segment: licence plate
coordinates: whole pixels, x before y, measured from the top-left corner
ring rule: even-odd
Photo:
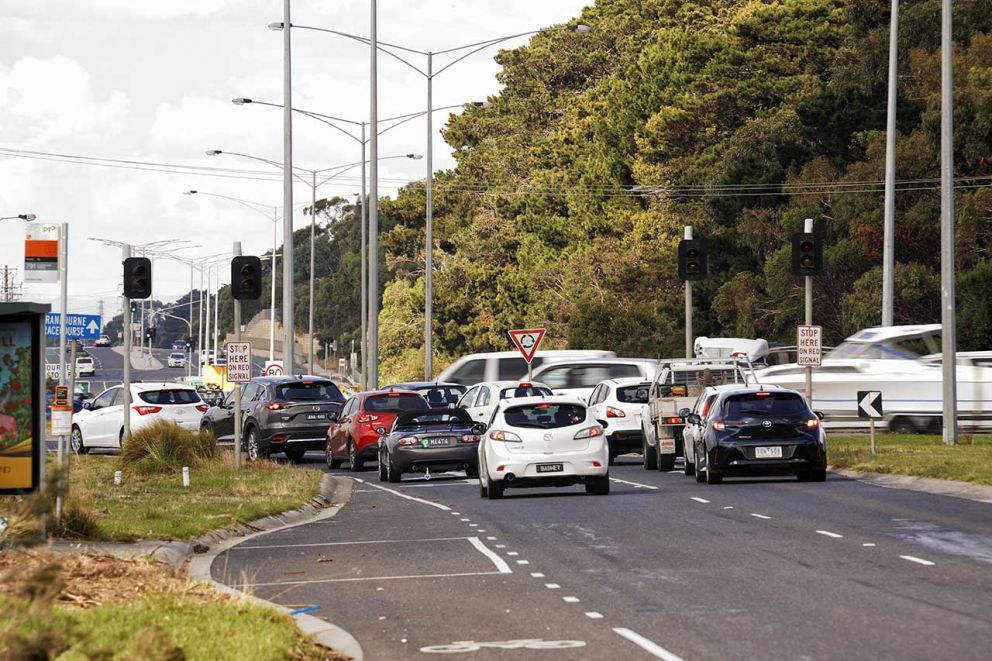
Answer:
[[[563,472],[563,463],[555,463],[553,464],[537,464],[536,469],[537,473]]]
[[[755,447],[755,458],[759,459],[782,458],[782,448],[779,446],[772,447]]]
[[[306,417],[307,420],[325,420],[326,418],[326,414],[307,414]]]

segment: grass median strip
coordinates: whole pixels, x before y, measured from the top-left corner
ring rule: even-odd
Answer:
[[[992,486],[992,435],[962,435],[959,443],[954,446],[943,445],[941,436],[930,435],[900,434],[879,433],[877,437],[877,455],[870,454],[868,434],[848,435],[830,434],[828,441],[828,454],[830,466],[861,471],[963,481]]]

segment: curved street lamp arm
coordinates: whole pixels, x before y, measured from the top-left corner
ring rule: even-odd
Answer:
[[[271,205],[263,205],[265,204],[240,199],[220,194],[196,191],[196,194],[222,198],[240,204],[253,211],[262,215],[268,220],[272,222],[275,222],[271,216],[257,207],[266,207],[270,209],[275,208]]]
[[[221,151],[220,154],[232,155],[266,163],[281,170],[283,170],[284,165],[276,161],[260,157],[237,152]],[[312,172],[314,171],[294,166],[293,165],[291,174],[300,181],[308,185],[310,182],[294,171],[299,170],[303,172]]]
[[[409,67],[426,78],[428,74],[402,57],[388,49],[393,48],[412,53],[422,55],[427,55],[427,53],[421,51],[383,42],[378,42],[377,49]],[[367,38],[356,35],[318,27],[293,24],[292,27],[295,28],[324,32],[337,35],[357,41],[366,45],[370,45],[371,41]]]
[[[432,54],[437,55],[441,55],[477,47],[484,47],[523,36],[527,36],[543,32],[564,29],[570,29],[566,27],[562,28],[547,28],[528,31],[506,36],[473,43],[437,51]]]

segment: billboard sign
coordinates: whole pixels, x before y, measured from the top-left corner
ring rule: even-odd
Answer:
[[[40,224],[28,223],[26,228],[25,251],[25,263],[24,278],[25,282],[48,283],[56,283],[59,279],[58,261],[59,249],[59,224]]]
[[[24,314],[6,315],[0,313],[0,496],[31,492],[38,488],[40,482],[42,437],[39,411],[40,385],[42,370],[40,342],[41,316]]]

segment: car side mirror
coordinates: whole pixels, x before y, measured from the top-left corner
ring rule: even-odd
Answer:
[[[688,408],[683,408],[678,411],[680,417],[686,418],[691,412],[692,411]]]
[[[697,414],[689,414],[686,418],[689,423],[695,425],[700,425],[702,422],[701,417]]]
[[[88,410],[92,410],[93,406],[91,402],[83,402],[82,404],[82,408]]]
[[[375,429],[375,432],[381,435],[385,435],[387,434],[387,430],[383,427],[379,427]]]
[[[597,420],[597,423],[601,425],[604,429],[608,427],[608,422],[604,420]]]
[[[815,415],[819,418],[817,419],[823,420],[824,418],[824,414],[825,413],[817,411],[819,412],[815,412]]]
[[[483,435],[487,430],[489,426],[485,423],[476,423],[472,428],[473,433],[477,435]]]

